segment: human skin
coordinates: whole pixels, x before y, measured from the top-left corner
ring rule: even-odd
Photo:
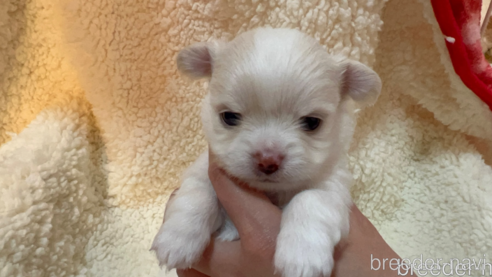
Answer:
[[[179,277],[269,277],[276,276],[273,264],[273,259],[275,251],[276,239],[279,232],[282,212],[277,206],[273,205],[265,195],[228,176],[214,161],[214,156],[210,152],[210,159],[209,176],[218,198],[224,208],[237,228],[241,239],[233,242],[212,241],[205,251],[200,261],[191,269],[177,271]],[[405,275],[398,275],[398,271],[389,268],[389,260],[394,259],[401,259],[384,240],[370,221],[369,221],[354,204],[351,209],[349,234],[336,247],[334,256],[335,264],[331,277],[344,277],[375,276],[382,277],[405,276],[416,276],[409,273]],[[387,259],[385,270],[371,270],[371,257],[381,260]]]

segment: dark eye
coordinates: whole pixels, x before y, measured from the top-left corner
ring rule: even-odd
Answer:
[[[306,131],[313,131],[317,129],[320,125],[321,123],[321,119],[314,117],[302,117],[301,120],[302,128]]]
[[[226,125],[231,126],[236,126],[238,125],[241,118],[241,115],[237,113],[229,112],[224,112],[220,114],[222,120]]]

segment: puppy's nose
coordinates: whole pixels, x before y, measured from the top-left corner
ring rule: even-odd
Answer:
[[[258,152],[254,155],[257,161],[258,170],[268,175],[272,174],[278,170],[282,162],[284,157],[281,154],[273,153]]]

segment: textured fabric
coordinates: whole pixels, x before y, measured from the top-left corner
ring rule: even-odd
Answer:
[[[375,68],[383,79],[383,92],[376,106],[358,113],[358,125],[350,154],[350,165],[356,179],[352,192],[355,201],[399,254],[408,258],[422,254],[435,258],[479,256],[492,250],[492,240],[488,232],[492,226],[492,175],[489,137],[492,133],[492,117],[489,108],[464,85],[454,71],[431,6],[428,1],[284,1],[174,1],[144,0],[140,1],[60,0],[2,0],[0,8],[0,276],[154,276],[160,273],[155,257],[148,250],[161,222],[167,197],[179,184],[180,173],[206,148],[199,120],[200,101],[206,90],[206,83],[185,81],[176,71],[175,56],[181,48],[193,42],[215,38],[230,39],[238,33],[260,26],[299,28],[318,39],[331,52],[344,53]]]

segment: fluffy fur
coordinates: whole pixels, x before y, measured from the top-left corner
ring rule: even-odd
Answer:
[[[349,187],[352,181],[345,156],[353,133],[354,125],[350,110],[350,104],[353,99],[363,105],[374,104],[381,89],[381,81],[375,72],[363,64],[338,56],[332,56],[314,39],[296,30],[263,28],[244,33],[228,43],[211,42],[194,44],[178,54],[178,68],[186,75],[197,78],[210,78],[209,93],[204,100],[202,114],[203,125],[211,149],[216,155],[223,168],[230,174],[247,182],[250,186],[264,191],[283,208],[281,230],[277,240],[275,267],[284,277],[311,276],[329,276],[333,266],[333,248],[349,230],[348,218],[351,201]],[[238,239],[237,231],[219,205],[214,191],[208,178],[208,156],[205,152],[185,173],[182,185],[166,212],[165,221],[154,240],[153,248],[161,265],[166,265],[168,269],[189,267],[198,259],[209,242],[212,234],[217,232],[217,239],[228,240]],[[255,153],[273,153],[282,157],[278,170],[269,175],[259,171]],[[232,112],[240,115],[237,126],[227,126],[221,117],[222,112]],[[321,120],[319,127],[312,132],[303,128],[302,122],[305,117],[314,117]]]

